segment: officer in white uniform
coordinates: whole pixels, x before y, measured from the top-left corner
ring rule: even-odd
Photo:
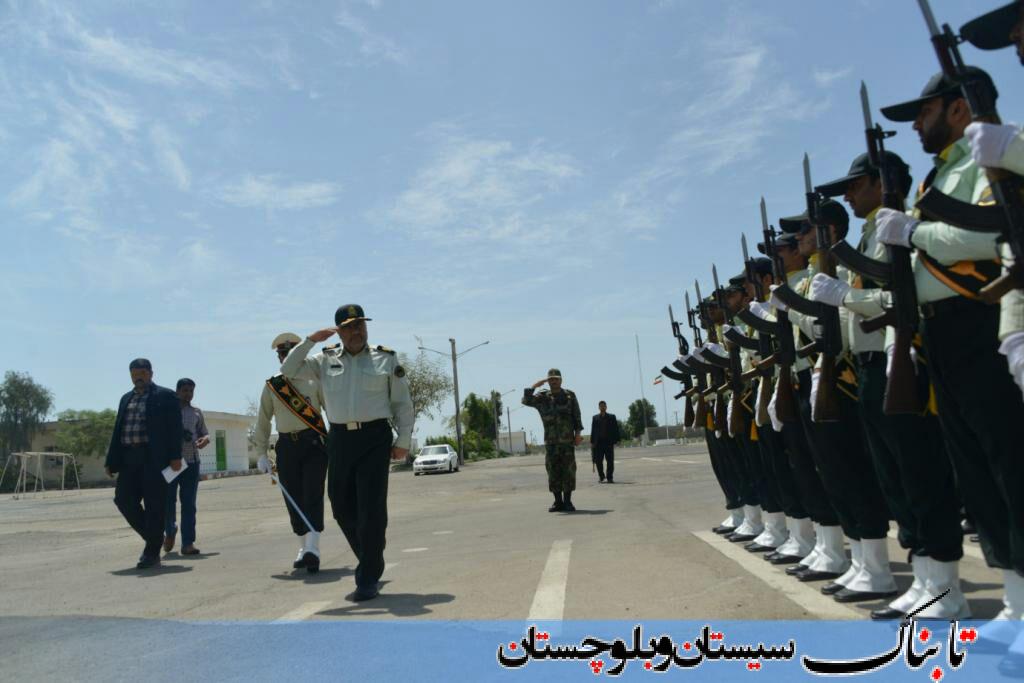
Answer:
[[[299,378],[304,369],[312,369],[318,375],[329,423],[327,487],[333,513],[357,559],[355,601],[368,600],[378,596],[378,582],[384,569],[385,532],[387,524],[387,488],[390,459],[405,459],[411,446],[414,412],[407,379],[394,351],[381,346],[368,347],[365,315],[362,306],[350,304],[338,308],[335,314],[336,326],[314,332],[290,352],[280,369],[287,378]],[[306,358],[315,344],[327,340],[336,333],[341,337],[342,343],[325,349],[311,358]],[[397,432],[397,439],[393,435],[392,424]]]

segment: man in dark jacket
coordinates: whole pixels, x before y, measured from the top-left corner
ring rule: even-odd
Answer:
[[[613,483],[614,465],[614,447],[620,438],[617,419],[615,415],[607,412],[607,406],[605,401],[599,401],[599,414],[593,416],[590,437],[590,441],[592,449],[592,457],[597,469],[600,482]],[[607,476],[606,478],[604,463],[605,459],[607,463]]]
[[[134,389],[121,398],[105,465],[108,476],[117,475],[114,501],[128,523],[145,540],[145,547],[137,565],[138,570],[160,565],[159,552],[162,544],[167,485],[162,470],[169,466],[174,472],[182,468],[181,451],[184,438],[180,405],[175,391],[153,384],[151,362],[139,357],[129,364]]]

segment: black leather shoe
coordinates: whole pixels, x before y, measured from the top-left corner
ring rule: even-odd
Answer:
[[[797,564],[791,567],[790,567],[785,570],[786,574],[791,576],[795,576],[807,570],[807,566],[805,565]]]
[[[766,561],[770,562],[773,558],[780,557],[779,553],[774,550],[763,555],[762,554],[762,558]]]
[[[614,479],[609,476],[607,479],[607,483],[612,484],[614,483]]]
[[[754,542],[756,543],[751,543],[744,546],[745,550],[753,553],[768,552],[774,552],[775,548],[771,546],[764,545]]]
[[[724,525],[720,525],[712,528],[713,533],[724,535],[729,534],[735,531],[736,527]]]
[[[871,611],[870,616],[872,620],[881,621],[902,619],[905,615],[904,613],[899,610],[889,607],[884,608]]]
[[[899,592],[895,590],[879,592],[875,591],[855,591],[845,588],[833,595],[834,600],[841,603],[860,602],[865,602],[887,598],[896,596]]]
[[[754,534],[740,534],[735,532],[725,537],[730,541],[735,543],[746,542],[754,540],[758,536]]]
[[[822,594],[827,595],[834,595],[839,592],[846,587],[835,582],[830,582],[824,586],[820,589]]]
[[[300,569],[306,566],[306,555],[304,554],[301,559],[296,559],[293,563],[293,569]]]
[[[785,565],[789,564],[796,565],[803,559],[801,557],[788,555],[777,554],[777,556],[769,560],[772,565]]]
[[[802,582],[809,582],[827,580],[831,580],[839,577],[841,574],[837,572],[831,572],[815,571],[809,569],[797,575],[797,579]]]
[[[599,483],[603,483],[605,482],[605,478],[604,477],[600,477],[599,479]]]
[[[575,506],[574,505],[571,501],[566,501],[564,504],[564,511],[569,512],[575,512],[576,510]]]
[[[306,552],[303,557],[303,562],[307,572],[313,574],[318,573],[320,566],[320,558],[315,554],[311,552]]]
[[[565,507],[564,503],[560,502],[555,502],[549,507],[548,512],[558,512],[565,511]]]
[[[356,591],[353,594],[353,600],[358,602],[370,600],[376,598],[379,594],[379,588],[376,583],[371,586],[363,586],[357,587]]]
[[[143,554],[140,557],[136,565],[136,569],[146,569],[158,567],[162,564],[161,563],[159,556],[150,556]]]

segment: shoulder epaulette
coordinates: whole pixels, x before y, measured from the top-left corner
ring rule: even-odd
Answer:
[[[374,347],[376,351],[387,353],[394,355],[396,354],[396,351],[382,345],[378,345]]]

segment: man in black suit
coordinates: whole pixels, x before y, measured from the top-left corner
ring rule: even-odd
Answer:
[[[607,483],[613,483],[614,463],[614,446],[619,441],[620,437],[616,416],[607,412],[606,402],[602,400],[599,404],[599,414],[593,416],[590,437],[593,461],[596,466],[600,482],[606,482],[604,462],[607,459]]]
[[[151,362],[140,357],[129,364],[134,389],[121,398],[105,465],[108,476],[117,476],[114,501],[128,523],[146,542],[136,567],[141,570],[160,565],[159,552],[162,544],[167,485],[161,470],[169,466],[176,472],[182,468],[181,451],[184,437],[180,407],[176,392],[154,384]]]

